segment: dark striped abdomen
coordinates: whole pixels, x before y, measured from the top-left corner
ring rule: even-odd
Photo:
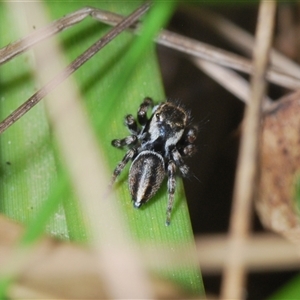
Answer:
[[[144,203],[148,201],[152,197],[153,197],[158,190],[165,176],[164,160],[161,155],[155,152],[151,151],[143,151],[135,158],[133,162],[129,171],[129,188],[132,198],[135,207],[140,207]]]

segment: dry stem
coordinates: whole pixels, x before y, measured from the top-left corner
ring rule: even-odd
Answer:
[[[263,0],[260,5],[256,36],[256,45],[254,49],[254,73],[251,79],[251,84],[252,92],[250,104],[247,108],[245,115],[245,124],[242,138],[234,191],[232,211],[230,223],[230,237],[228,249],[228,256],[225,265],[221,290],[221,299],[244,299],[244,294],[246,275],[244,257],[244,252],[250,227],[251,215],[251,209],[257,185],[258,169],[258,161],[260,120],[262,104],[262,100],[265,94],[266,84],[265,78],[272,38],[274,21],[274,17],[276,5],[274,1],[269,1]]]

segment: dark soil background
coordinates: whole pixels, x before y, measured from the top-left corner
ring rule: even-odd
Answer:
[[[239,126],[243,117],[244,107],[243,103],[194,66],[186,57],[179,53],[164,47],[158,47],[159,56],[164,82],[167,97],[171,99],[179,99],[190,108],[195,121],[200,127],[197,144],[198,152],[188,163],[195,177],[185,181],[185,186],[193,228],[195,235],[223,233],[228,232],[232,195],[239,141],[238,136]],[[169,25],[168,29],[224,49],[243,55],[212,31],[204,24],[196,21],[185,14],[178,11],[173,17]],[[248,299],[265,299],[291,279],[298,272],[267,272],[263,273],[249,273],[246,295]],[[237,4],[222,4],[205,5],[205,8],[217,12],[254,35],[255,31],[258,10],[258,6],[254,4]],[[218,295],[220,290],[221,275],[210,276],[203,274],[206,293]],[[277,99],[287,92],[277,87],[269,85],[269,94],[273,99]],[[259,231],[263,230],[256,215],[253,221],[253,231]]]

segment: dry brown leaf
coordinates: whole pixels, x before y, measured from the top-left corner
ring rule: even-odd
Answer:
[[[261,177],[259,191],[259,196],[256,202],[256,207],[262,222],[266,227],[285,236],[294,242],[300,245],[300,227],[299,216],[297,211],[295,198],[296,186],[296,182],[300,173],[300,100],[300,91],[294,93],[284,97],[277,102],[276,108],[264,115],[263,127],[261,145]]]

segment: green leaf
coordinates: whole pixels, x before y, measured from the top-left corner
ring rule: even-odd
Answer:
[[[299,289],[300,281],[300,275],[295,276],[295,277],[282,287],[270,297],[269,296],[268,300],[276,300],[295,299],[299,299],[300,295]]]
[[[0,206],[1,212],[29,226],[21,243],[27,244],[37,239],[45,230],[56,237],[80,241],[86,241],[88,235],[78,203],[72,192],[73,189],[53,142],[43,102],[41,102],[2,135],[0,141],[1,170],[0,191]],[[145,96],[150,96],[157,102],[166,100],[155,50],[155,44],[151,42],[154,33],[165,24],[175,5],[171,2],[157,1],[145,21],[148,25],[142,37],[138,39],[129,32],[124,32],[108,45],[76,72],[74,76],[95,130],[111,171],[126,153],[111,146],[111,139],[124,137],[129,134],[123,124],[124,116],[129,113],[136,114],[139,105]],[[175,266],[156,271],[158,275],[169,278],[188,291],[197,294],[203,293],[203,288],[198,267],[194,262],[194,241],[184,192],[181,180],[177,179],[177,189],[170,227],[165,226],[167,195],[166,182],[154,198],[139,210],[133,209],[127,185],[128,166],[121,175],[115,186],[119,202],[134,238],[141,244],[168,248],[172,254],[176,254],[177,249],[185,249],[188,258],[186,264],[179,268]],[[1,66],[0,81],[0,115],[2,120],[36,91],[38,87],[32,74],[31,67],[34,63],[34,55],[30,51]],[[108,31],[110,27],[88,18],[81,23],[59,34],[59,39],[69,63]],[[80,2],[74,1],[54,2],[50,1],[46,2],[51,19],[57,19],[84,6],[89,5],[124,15],[131,13],[142,2]],[[5,46],[20,37],[10,17],[10,13],[4,3],[0,3],[0,47]]]

